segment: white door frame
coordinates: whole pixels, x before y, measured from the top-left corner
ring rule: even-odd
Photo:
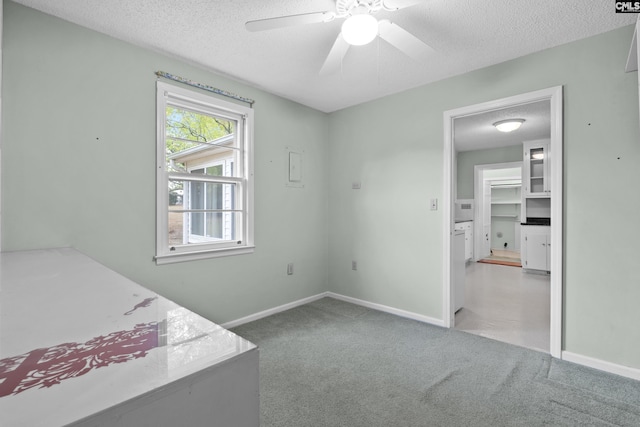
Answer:
[[[491,101],[443,112],[444,120],[443,181],[443,243],[443,325],[451,328],[454,324],[454,315],[451,285],[452,240],[454,228],[453,207],[454,160],[453,119],[549,99],[551,109],[550,114],[551,124],[550,147],[551,169],[551,212],[550,319],[550,355],[561,359],[562,343],[562,334],[563,252],[563,180],[563,86],[549,88]]]
[[[474,240],[474,255],[473,260],[476,261],[480,259],[482,236],[484,234],[482,221],[483,213],[482,206],[484,202],[482,197],[483,189],[483,175],[484,171],[491,170],[518,168],[522,171],[523,161],[519,161],[515,162],[509,162],[493,164],[483,164],[474,166]],[[523,218],[523,205],[521,204],[520,218]],[[518,177],[512,177],[512,179],[522,179],[522,175]],[[504,177],[503,179],[511,179],[508,177]]]

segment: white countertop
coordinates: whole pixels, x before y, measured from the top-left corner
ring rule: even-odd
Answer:
[[[58,249],[0,253],[0,426],[63,426],[145,394],[155,393],[172,383],[256,348],[253,344],[186,309],[133,282],[73,249]]]

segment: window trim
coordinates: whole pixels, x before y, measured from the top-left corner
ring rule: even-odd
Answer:
[[[155,260],[158,265],[170,263],[252,253],[255,247],[254,242],[254,180],[253,157],[253,134],[254,112],[251,108],[219,99],[207,94],[157,81],[156,104],[156,251]],[[179,251],[171,251],[168,242],[168,215],[169,197],[167,186],[170,173],[166,169],[165,137],[166,111],[167,105],[171,105],[231,119],[237,121],[238,143],[243,146],[243,154],[236,167],[241,166],[242,176],[230,180],[238,180],[241,184],[241,204],[243,212],[243,239],[241,244],[233,245],[226,243],[211,243],[182,246]]]

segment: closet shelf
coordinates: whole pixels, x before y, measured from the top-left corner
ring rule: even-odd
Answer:
[[[517,199],[519,200],[495,200],[491,202],[492,205],[507,204],[521,204],[521,200]]]

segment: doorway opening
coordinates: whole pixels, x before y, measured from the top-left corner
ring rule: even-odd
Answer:
[[[544,347],[554,357],[561,356],[562,307],[562,87],[560,86],[444,112],[444,188],[443,199],[444,231],[443,318],[445,326],[454,327],[456,323],[455,313],[460,307],[460,285],[458,279],[461,275],[459,257],[464,251],[456,250],[457,242],[463,242],[458,236],[455,214],[462,203],[471,200],[475,207],[473,230],[473,265],[483,265],[477,261],[490,256],[506,244],[507,252],[522,253],[526,262],[527,246],[521,238],[527,234],[518,229],[517,221],[526,226],[543,219],[549,236],[544,237],[547,262],[542,268],[546,270],[539,275],[526,273],[518,267],[499,266],[512,269],[511,273],[535,281],[539,279],[547,281],[548,345]],[[502,153],[503,157],[512,157],[501,163],[521,162],[523,171],[518,189],[517,177],[505,178],[501,183],[497,176],[485,180],[484,170],[480,179],[475,178],[478,171],[470,172],[462,159],[458,157],[461,151],[457,141],[465,136],[466,130],[456,124],[484,119],[504,113],[525,112],[537,105],[547,105],[547,139],[527,137],[524,131],[519,132],[521,137],[512,147],[509,155]],[[546,141],[544,148],[544,176],[538,176],[539,158],[534,161],[526,157],[527,149],[525,143],[529,141],[536,144]],[[475,139],[481,140],[483,133],[495,132],[488,140],[496,140],[500,138],[491,123],[469,127]],[[494,221],[489,220],[492,216],[488,194],[494,189],[504,193],[503,206],[495,208]],[[483,169],[491,170],[490,166],[499,162],[476,158],[476,164],[485,165]],[[530,130],[537,119],[533,115],[529,122],[524,121]],[[523,198],[521,204],[516,203],[518,190]],[[539,236],[530,241],[541,242]],[[530,199],[531,209],[526,208]],[[538,214],[545,218],[532,217]]]
[[[466,293],[464,307],[455,313],[455,329],[549,353],[550,303],[550,276],[546,274],[530,274],[522,271],[522,224],[527,218],[526,200],[523,190],[523,161],[506,163],[474,165],[475,222],[478,232],[474,241],[479,250],[473,261],[466,262],[464,284]]]
[[[483,263],[521,267],[520,241],[521,237],[520,225],[523,217],[522,210],[522,161],[505,163],[474,165],[474,199],[476,208],[474,225],[476,230],[473,244],[477,249],[474,260]]]

